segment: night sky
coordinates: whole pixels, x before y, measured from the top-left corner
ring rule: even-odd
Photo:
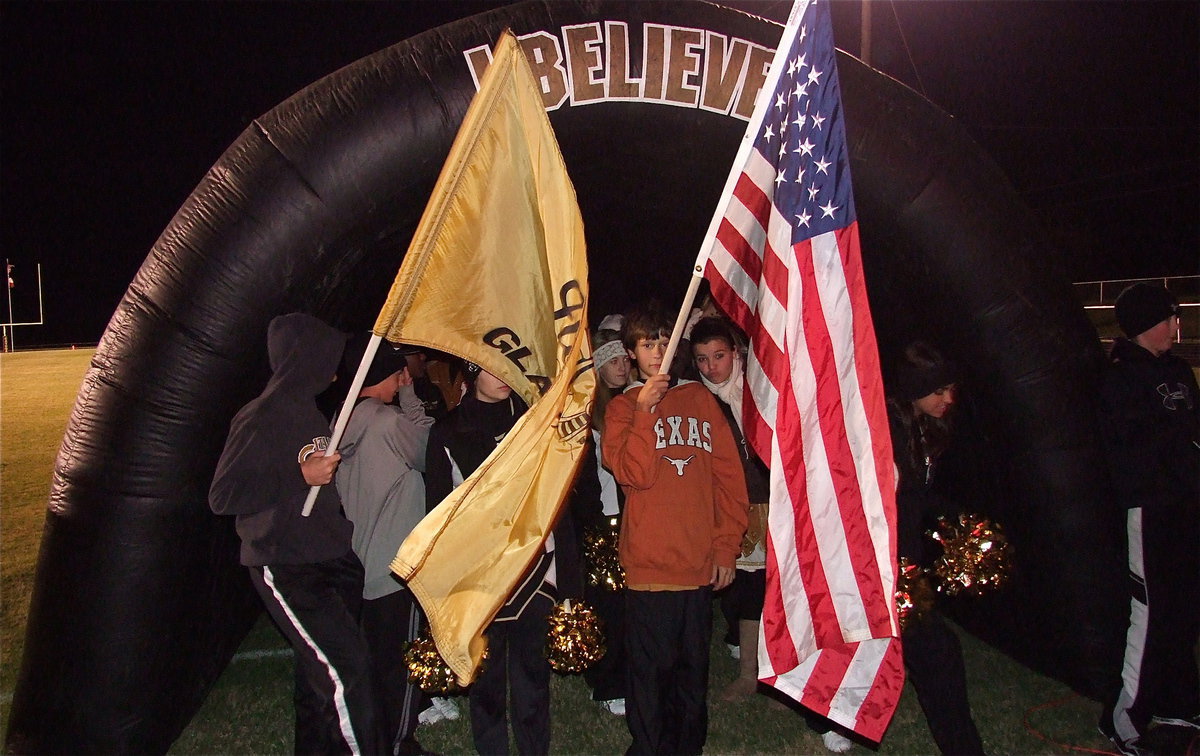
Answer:
[[[0,100],[3,104],[0,156],[0,244],[14,268],[13,313],[18,321],[37,319],[35,262],[43,266],[47,326],[16,329],[16,344],[94,343],[152,244],[208,169],[254,118],[327,73],[421,31],[502,3],[474,2],[178,2],[30,3],[7,0],[0,4]],[[875,2],[872,63],[953,114],[994,158],[1042,219],[1060,255],[1054,264],[1069,280],[1198,273],[1200,242],[1200,2],[1004,2]],[[859,52],[859,4],[845,0],[834,3],[835,38],[842,49]]]

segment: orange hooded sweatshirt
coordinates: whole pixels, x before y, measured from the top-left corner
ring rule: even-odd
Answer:
[[[729,425],[711,393],[702,384],[684,381],[670,389],[652,412],[637,411],[636,400],[643,384],[635,383],[608,404],[602,441],[602,457],[625,493],[619,555],[629,585],[701,586],[710,584],[714,565],[733,569],[748,522],[748,500],[740,458]]]

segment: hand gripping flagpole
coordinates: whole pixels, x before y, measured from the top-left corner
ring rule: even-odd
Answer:
[[[337,447],[343,435],[356,399],[362,388],[367,373],[373,361],[382,340],[381,336],[372,334],[352,381],[345,400],[336,418],[334,428],[325,451],[325,456],[330,456],[337,452]],[[322,485],[314,485],[310,489],[302,510],[302,516],[309,517]]]
[[[680,309],[660,369],[660,373],[669,372],[687,321],[722,221],[744,167],[747,163],[761,124],[770,105],[770,95],[782,75],[789,51],[788,41],[792,39],[792,32],[799,24],[804,11],[812,0],[795,0],[782,33],[766,78],[756,96],[755,107],[747,129],[743,136],[726,182],[703,240],[694,266],[691,280]]]

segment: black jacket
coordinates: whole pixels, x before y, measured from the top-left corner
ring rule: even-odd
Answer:
[[[907,410],[907,402],[889,402],[888,407],[892,446],[899,479],[896,495],[898,555],[923,566],[930,566],[938,551],[923,533],[936,526],[937,516],[950,513],[947,504],[936,492],[933,485],[938,464],[938,456],[924,444],[919,418],[907,423],[900,413]]]
[[[507,401],[487,403],[468,395],[451,411],[432,426],[427,447],[426,468],[426,492],[427,510],[431,510],[445,498],[461,480],[465,479],[478,468],[526,410],[526,404],[514,394]],[[457,482],[453,477],[453,469],[456,465],[461,476]]]
[[[237,515],[236,527],[242,542],[240,562],[248,566],[279,564],[310,564],[340,557],[351,549],[352,525],[341,512],[340,500],[333,484],[322,487],[309,518],[300,514],[309,490],[298,463],[312,453],[323,453],[328,440],[328,422],[318,409],[315,399],[332,381],[346,341],[345,335],[312,316],[295,313],[274,318],[268,329],[268,350],[273,374],[263,392],[235,415],[210,489],[209,502],[213,513]]]
[[[715,397],[719,406],[727,420],[737,445],[743,468],[749,502],[755,504],[768,502],[770,497],[770,485],[769,472],[766,466],[750,448],[734,416],[732,407],[723,401],[719,397]]]
[[[1185,361],[1169,353],[1156,357],[1149,351],[1126,339],[1117,339],[1110,354],[1111,363],[1105,376],[1102,391],[1104,439],[1113,485],[1120,504],[1126,508],[1185,504],[1195,506],[1200,500],[1200,409],[1197,405],[1200,397],[1194,373]]]

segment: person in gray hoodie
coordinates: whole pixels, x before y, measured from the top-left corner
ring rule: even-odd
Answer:
[[[383,341],[369,367],[340,444],[341,462],[336,473],[336,484],[347,516],[354,525],[353,548],[366,569],[360,622],[372,654],[374,676],[379,689],[380,715],[392,754],[406,756],[425,753],[415,736],[419,712],[429,706],[429,698],[409,682],[404,656],[405,644],[416,639],[426,622],[418,602],[389,568],[403,541],[425,514],[425,488],[423,476],[429,431],[435,420],[426,415],[421,398],[416,394],[406,358],[411,349]],[[358,368],[372,334],[364,333],[352,340],[345,353],[342,374],[348,384]]]
[[[343,516],[337,491],[331,484],[340,455],[324,456],[328,441],[328,423],[317,407],[316,398],[333,380],[346,340],[345,335],[311,315],[294,313],[273,318],[268,328],[268,351],[273,374],[261,394],[242,408],[234,418],[209,493],[210,508],[218,515],[234,515],[241,544],[240,558],[266,608],[295,651],[295,753],[377,754],[385,751],[377,715],[369,651],[357,621],[363,590],[363,567],[351,548],[352,523]],[[310,487],[322,486],[309,517],[301,511]]]

